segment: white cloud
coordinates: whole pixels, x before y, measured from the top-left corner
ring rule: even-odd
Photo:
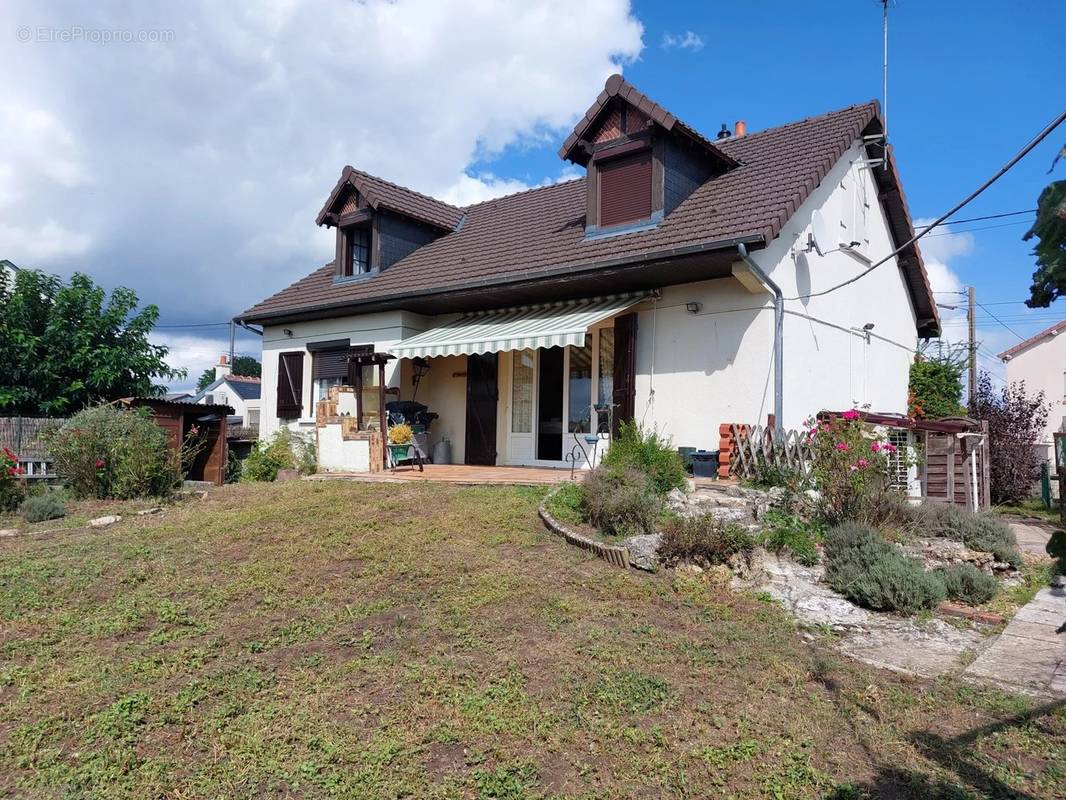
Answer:
[[[661,43],[663,49],[675,49],[690,50],[696,53],[703,48],[705,43],[702,37],[689,29],[682,34],[673,34],[669,32],[664,33]]]
[[[146,301],[160,304],[165,319],[183,322],[223,320],[318,267],[332,252],[330,234],[314,227],[314,216],[346,163],[429,193],[467,202],[537,184],[538,176],[516,180],[493,170],[492,160],[507,148],[557,142],[596,95],[606,77],[640,55],[643,31],[626,0],[595,0],[577,5],[559,0],[522,4],[429,0],[274,0],[270,2],[147,4],[61,2],[45,4],[23,1],[0,4],[0,30],[92,28],[173,32],[168,41],[147,44],[42,41],[8,42],[0,91],[0,205],[0,257],[66,274],[79,268],[107,286],[130,285]]]
[[[53,220],[49,220],[38,226],[29,221],[23,226],[0,223],[0,254],[17,264],[38,263],[54,263],[59,260],[80,257],[88,251],[92,240],[89,235],[69,229]]]

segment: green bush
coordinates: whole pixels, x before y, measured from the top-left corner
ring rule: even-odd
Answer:
[[[953,504],[928,502],[917,507],[915,514],[917,535],[960,541],[972,550],[993,553],[996,559],[1016,566],[1021,563],[1021,554],[1017,546],[1016,538],[1008,525],[990,514],[975,514]]]
[[[830,586],[857,604],[875,610],[908,613],[935,607],[946,595],[946,588],[940,576],[925,570],[920,559],[907,556],[875,530],[861,524],[845,522],[829,530],[825,539],[826,579]]]
[[[314,445],[305,438],[284,427],[274,433],[269,441],[258,441],[242,463],[240,480],[245,481],[275,481],[279,471],[285,469],[297,469],[304,474],[311,474],[317,470],[317,459]]]
[[[684,489],[687,485],[687,477],[682,458],[668,439],[660,437],[656,430],[644,430],[634,421],[621,423],[619,434],[612,441],[602,461],[603,466],[616,471],[636,470],[648,476],[653,490],[660,496],[665,496],[673,489]]]
[[[995,578],[969,563],[961,563],[938,571],[944,583],[948,597],[970,605],[979,605],[988,601],[998,592],[999,586]]]
[[[749,551],[755,546],[755,540],[749,532],[737,523],[725,522],[710,514],[687,518],[673,518],[664,525],[658,556],[668,565],[687,561],[706,566],[726,563],[731,556],[743,551]]]
[[[168,448],[166,432],[151,420],[148,408],[122,409],[109,404],[83,410],[57,428],[45,433],[46,444],[59,473],[74,496],[123,499],[151,496],[168,496],[182,481],[182,459],[185,452]]]
[[[824,527],[819,523],[807,522],[796,516],[775,508],[768,511],[763,518],[767,526],[763,536],[763,543],[766,548],[776,552],[788,548],[797,562],[811,567],[819,561],[819,554],[816,543],[824,537]]]
[[[662,502],[651,487],[648,476],[636,470],[613,469],[601,466],[590,471],[583,484],[585,517],[592,524],[608,535],[621,536],[652,532],[657,516],[662,508]]]
[[[57,492],[47,492],[43,494],[28,497],[22,505],[21,513],[26,522],[33,523],[61,518],[67,515],[65,504]]]
[[[241,480],[243,469],[243,460],[234,456],[231,450],[227,458],[224,481],[228,484],[237,483]]]

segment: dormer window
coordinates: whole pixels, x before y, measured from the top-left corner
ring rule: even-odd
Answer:
[[[341,276],[348,277],[370,274],[371,270],[371,230],[369,224],[343,229],[341,234],[344,238],[343,257]]]

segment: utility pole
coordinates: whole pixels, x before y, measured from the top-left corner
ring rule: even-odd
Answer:
[[[976,310],[975,287],[969,286],[967,291],[968,303],[968,324],[969,370],[968,393],[968,404],[972,409],[977,390],[977,356],[976,323]]]
[[[235,344],[235,330],[236,326],[234,321],[232,318],[229,324],[229,361],[231,372],[233,367]]]

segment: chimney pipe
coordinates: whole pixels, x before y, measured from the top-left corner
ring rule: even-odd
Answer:
[[[218,364],[214,367],[215,376],[215,380],[218,380],[230,374],[231,372],[231,366],[229,363],[227,355],[224,354],[220,356]]]
[[[732,135],[731,134],[726,124],[723,123],[719,132],[718,133],[716,138],[720,140],[728,138]]]
[[[739,138],[745,136],[746,132],[746,124],[744,120],[738,120],[735,125],[735,130],[734,137]]]

